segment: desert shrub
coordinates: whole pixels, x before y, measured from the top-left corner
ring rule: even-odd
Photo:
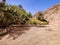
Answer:
[[[43,26],[44,25],[48,24],[48,21],[45,19],[44,18],[43,14],[39,14],[39,16],[37,18],[40,22]]]
[[[4,3],[0,3],[0,8],[3,7],[5,7],[5,4]]]
[[[47,22],[42,15],[43,14],[38,14],[40,15],[36,18],[38,19],[33,19],[32,16],[31,12],[27,13],[23,8],[22,5],[17,6],[13,5],[6,5],[2,3],[0,3],[0,25],[4,27],[7,26],[11,25],[12,24],[22,24],[35,25],[40,24],[40,25],[44,24],[42,25],[47,24]]]
[[[38,21],[37,19],[30,18],[27,22],[27,24],[33,26],[37,25]]]
[[[5,7],[5,8],[3,7],[4,9],[0,10],[3,11],[1,12],[3,14],[1,15],[1,19],[0,18],[1,21],[3,26],[8,26],[8,25],[13,23],[16,24],[16,23],[19,23],[19,24],[25,24],[27,22],[27,20],[29,20],[29,18],[32,16],[28,13],[22,7],[20,8],[19,6],[10,5]],[[2,12],[3,12],[3,13]],[[4,16],[3,15],[4,15]],[[2,17],[3,16],[3,17]]]
[[[14,18],[12,14],[10,13],[4,13],[4,16],[2,21],[4,22],[2,22],[3,26],[7,26],[13,23],[14,22]]]
[[[41,21],[37,19],[30,18],[27,22],[27,24],[32,26],[43,25],[47,25],[49,23],[45,21]]]

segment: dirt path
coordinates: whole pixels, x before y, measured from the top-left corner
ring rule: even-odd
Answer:
[[[50,27],[48,28],[49,27],[45,28],[47,27],[43,28],[37,27],[32,27],[28,32],[27,30],[25,34],[23,34],[16,39],[14,40],[11,39],[14,37],[12,37],[8,39],[6,38],[10,35],[5,36],[1,41],[0,39],[0,45],[60,45],[60,30],[57,28],[53,28],[51,29]],[[53,30],[52,31],[52,29],[53,29]]]

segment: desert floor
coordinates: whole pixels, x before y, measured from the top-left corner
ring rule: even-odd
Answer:
[[[27,29],[24,34],[21,35],[14,40],[12,38],[14,37],[7,38],[10,36],[8,35],[4,36],[0,41],[0,45],[60,45],[60,31],[59,27],[52,27],[48,26],[50,27],[31,27],[30,30],[27,31]]]

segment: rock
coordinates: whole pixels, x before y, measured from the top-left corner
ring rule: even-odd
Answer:
[[[36,19],[40,14],[43,14],[43,12],[39,11],[37,12],[33,15],[34,16],[32,17]]]
[[[49,24],[55,26],[56,27],[60,27],[60,4],[57,4],[53,6],[52,7],[47,9],[44,13],[44,17],[48,22],[49,20]]]

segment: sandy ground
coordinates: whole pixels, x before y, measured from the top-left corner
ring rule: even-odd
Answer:
[[[28,31],[26,31],[26,33],[21,35],[17,38],[14,40],[11,39],[14,37],[12,37],[8,39],[6,39],[10,36],[8,35],[6,35],[6,36],[1,39],[3,40],[0,40],[0,45],[60,45],[60,29],[55,27],[42,27],[44,28],[40,27],[30,27],[32,28]]]

